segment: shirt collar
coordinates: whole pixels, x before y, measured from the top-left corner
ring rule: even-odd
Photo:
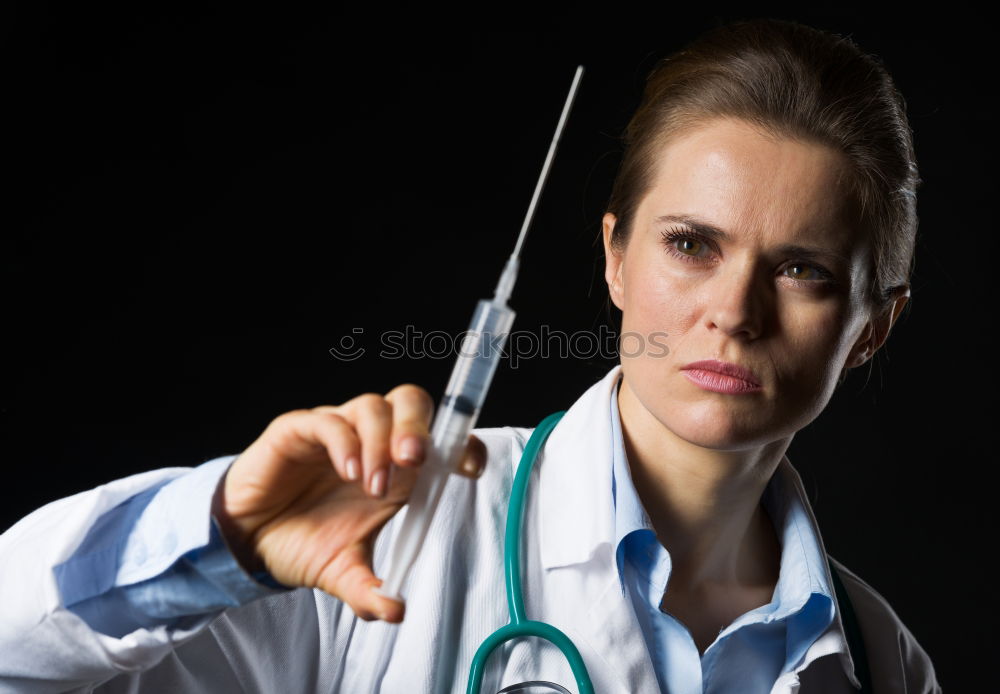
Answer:
[[[664,549],[661,557],[667,561],[662,567],[662,571],[655,571],[651,561],[656,559],[651,550],[658,545],[652,523],[641,502],[632,480],[623,441],[617,395],[620,382],[620,377],[612,388],[610,400],[612,435],[613,472],[612,477],[612,499],[614,507],[614,537],[615,557],[623,592],[625,591],[624,564],[627,559],[637,565],[647,578],[652,574],[664,574],[664,582],[669,572],[669,554]]]

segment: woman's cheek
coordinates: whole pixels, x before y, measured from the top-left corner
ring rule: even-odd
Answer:
[[[634,310],[634,315],[644,323],[658,326],[662,326],[676,322],[683,314],[691,311],[696,294],[697,284],[692,277],[679,276],[668,268],[654,267],[644,269],[633,278],[630,285],[626,279],[628,302]]]
[[[823,329],[813,319],[802,319],[787,324],[795,327],[786,334],[789,338],[784,342],[777,363],[781,364],[784,395],[804,409],[815,410],[818,403],[823,403],[828,397],[831,381],[840,370],[835,364],[838,341],[835,331]]]
[[[627,306],[632,315],[623,317],[628,319],[631,329],[651,338],[654,332],[659,342],[672,343],[686,328],[697,304],[693,282],[680,280],[667,269],[660,267],[652,267],[634,277],[632,286],[626,284],[626,288],[629,292]]]

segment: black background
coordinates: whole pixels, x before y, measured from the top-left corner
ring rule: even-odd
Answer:
[[[988,487],[987,413],[978,383],[992,382],[983,317],[992,314],[991,228],[983,203],[992,198],[993,121],[983,103],[995,82],[985,31],[972,16],[836,10],[607,9],[599,15],[473,17],[378,11],[374,15],[308,8],[97,8],[24,3],[5,10],[3,84],[6,183],[2,239],[3,323],[2,431],[5,478],[1,530],[44,503],[135,472],[166,466],[189,466],[245,448],[277,414],[292,409],[339,403],[365,391],[385,392],[400,382],[415,382],[440,397],[452,359],[391,360],[377,357],[382,330],[442,330],[454,335],[466,327],[476,300],[489,295],[516,237],[576,64],[587,70],[527,243],[512,306],[519,312],[514,330],[592,331],[609,320],[597,236],[620,151],[617,138],[638,101],[644,77],[657,59],[717,23],[753,16],[783,17],[849,36],[882,58],[906,98],[923,183],[919,191],[920,234],[911,303],[873,366],[856,369],[819,419],[797,435],[788,453],[805,480],[828,550],[883,594],[934,660],[947,690],[974,690],[975,675],[961,666],[985,659],[987,643],[986,586]],[[615,361],[548,357],[501,366],[478,424],[532,426],[547,413],[567,407]],[[368,353],[353,362],[338,361],[327,351],[353,332]]]

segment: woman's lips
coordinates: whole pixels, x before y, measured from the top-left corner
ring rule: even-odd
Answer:
[[[762,391],[762,387],[754,374],[748,370],[737,365],[713,360],[704,360],[687,364],[682,369],[686,377],[695,384],[709,391],[731,394],[739,394]]]

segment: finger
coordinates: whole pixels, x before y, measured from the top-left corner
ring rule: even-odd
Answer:
[[[347,403],[341,408],[343,417],[354,425],[361,442],[362,474],[364,488],[371,496],[379,498],[385,495],[389,481],[388,477],[391,464],[389,438],[392,426],[392,407],[382,396],[369,393],[357,397]]]
[[[434,407],[433,401],[428,393],[421,387],[411,384],[402,384],[391,391],[384,397],[392,406],[392,428],[391,447],[393,460],[400,465],[419,465],[424,461],[430,446],[430,438],[429,429]]]
[[[253,446],[265,446],[275,454],[284,459],[294,461],[328,465],[332,460],[339,459],[346,460],[357,446],[349,436],[344,440],[343,418],[332,417],[328,414],[303,409],[286,412],[274,419],[258,440],[254,442]]]
[[[334,468],[342,479],[353,481],[361,480],[362,467],[361,460],[361,443],[353,426],[342,417],[337,409],[329,406],[320,406],[311,410],[315,415],[325,420],[324,424],[330,429],[333,442],[329,447],[331,451],[330,457]]]
[[[301,493],[302,489],[288,480],[296,480],[304,467],[325,474],[346,472],[347,460],[359,454],[360,445],[351,431],[345,431],[341,422],[334,418],[303,409],[286,412],[275,418],[262,433],[233,464],[233,470],[239,470],[240,485],[226,486],[227,491],[239,488],[239,493],[226,497],[227,513],[238,515],[246,513],[255,518],[265,517],[283,508]],[[340,461],[344,467],[338,469],[334,461]],[[228,474],[226,480],[234,480],[234,474]]]
[[[480,477],[485,469],[488,456],[487,450],[485,445],[481,440],[471,434],[465,451],[456,471],[460,475],[473,479]]]
[[[370,556],[360,544],[346,549],[321,577],[319,587],[348,604],[358,617],[367,621],[378,619],[394,623],[402,622],[405,611],[405,604],[377,594],[372,589],[383,582],[374,575],[370,566]],[[326,581],[327,576],[336,576],[331,586]]]

